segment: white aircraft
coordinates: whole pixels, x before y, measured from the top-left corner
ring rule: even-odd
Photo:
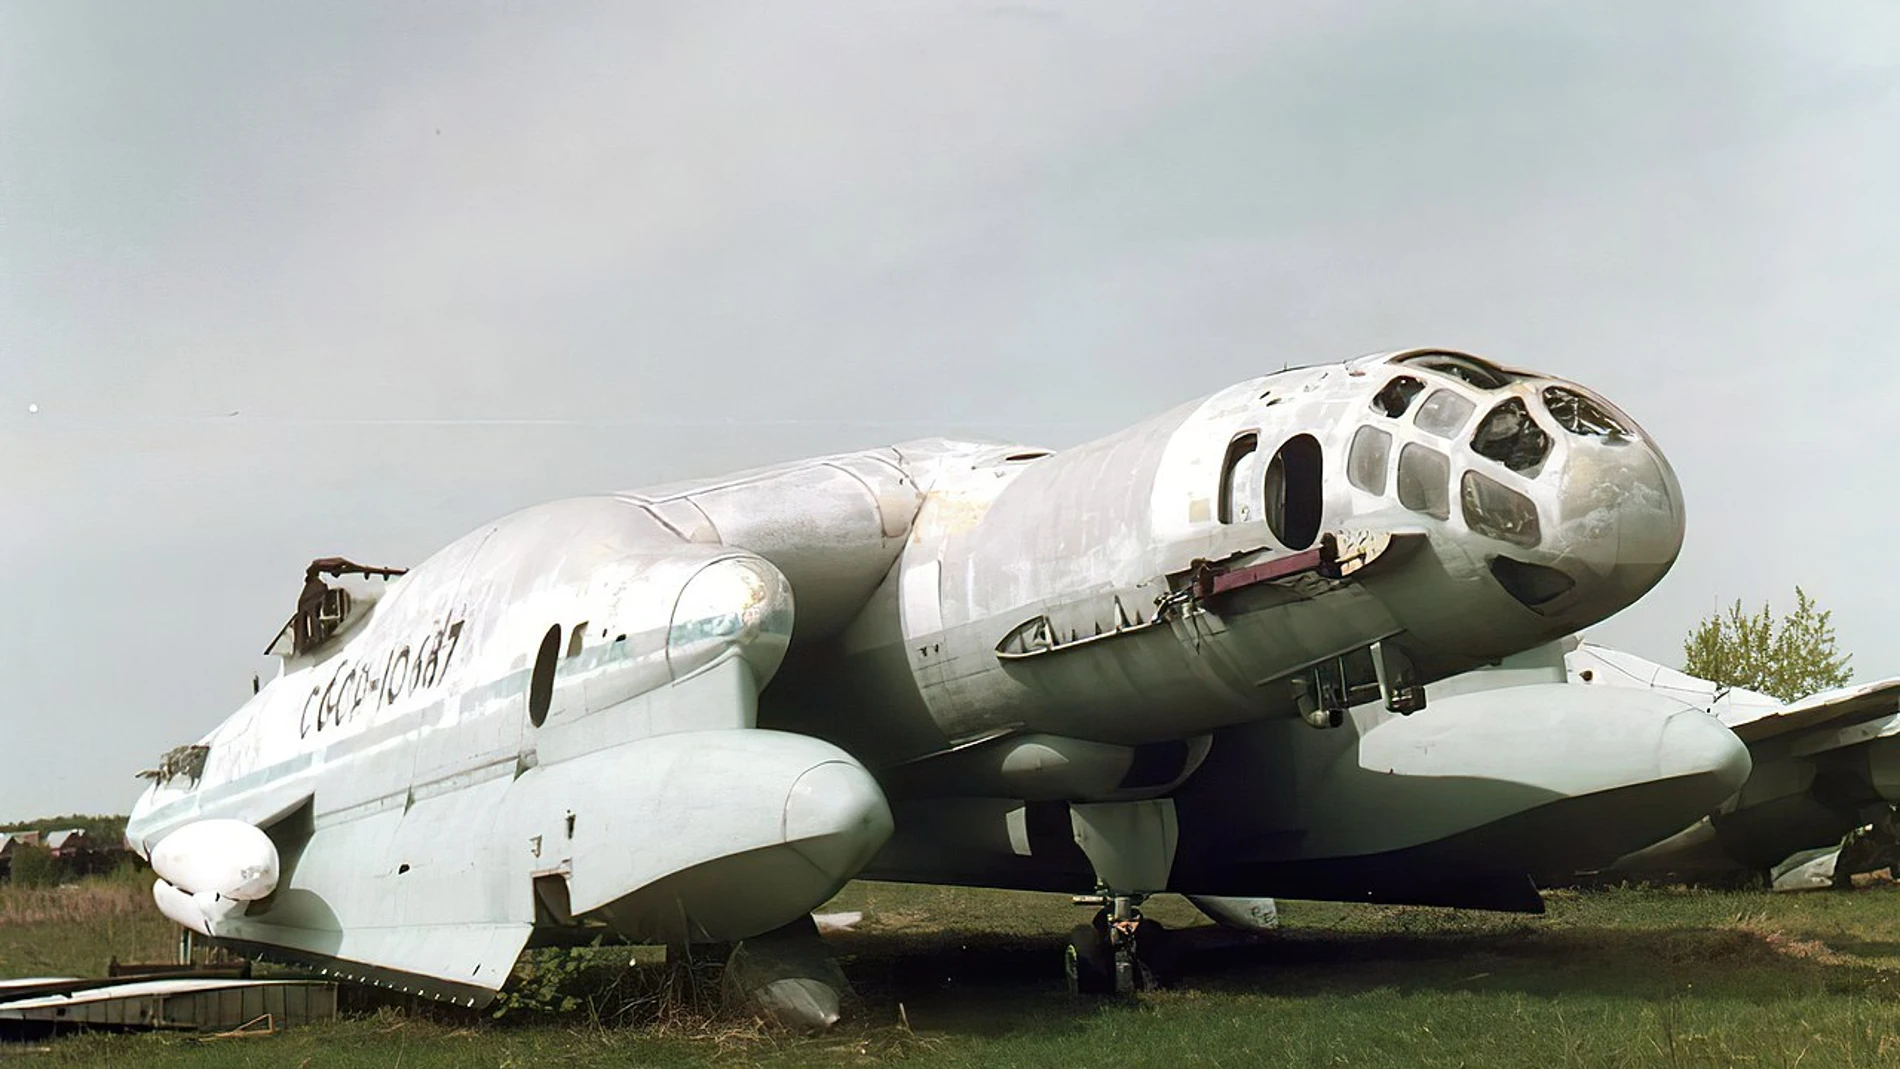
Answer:
[[[277,640],[282,672],[202,740],[168,753],[134,810],[127,837],[152,859],[166,915],[216,942],[470,1005],[491,999],[529,943],[610,938],[671,944],[739,941],[755,957],[809,958],[812,910],[854,876],[1096,893],[1101,909],[1070,941],[1072,978],[1085,991],[1135,986],[1166,940],[1138,911],[1145,894],[1281,895],[1541,909],[1525,874],[1551,862],[1604,863],[1704,814],[1741,784],[1749,758],[1727,730],[1665,697],[1567,687],[1424,702],[1424,684],[1569,634],[1626,606],[1662,577],[1681,547],[1682,497],[1668,464],[1635,422],[1580,386],[1441,350],[1412,350],[1252,379],[1060,454],[1018,446],[925,440],[642,491],[544,503],[478,528],[404,574],[329,558],[313,563],[296,615]],[[836,1019],[834,973],[781,970],[761,1000],[812,1026]],[[1345,711],[1369,695],[1405,716],[1371,727]]]
[[[1594,643],[1580,642],[1565,655],[1570,679],[1579,685],[1632,688],[1670,696],[1714,716],[1748,745],[1754,770],[1739,792],[1700,820],[1667,839],[1619,860],[1607,873],[1613,876],[1672,876],[1698,880],[1763,879],[1797,854],[1837,849],[1845,833],[1881,818],[1900,800],[1900,677],[1832,689],[1789,703],[1746,689],[1724,687]],[[1787,886],[1812,886],[1813,856]]]

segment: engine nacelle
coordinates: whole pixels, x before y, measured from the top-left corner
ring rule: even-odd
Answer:
[[[151,851],[150,860],[153,870],[175,889],[189,896],[208,895],[241,901],[256,901],[275,891],[279,876],[279,857],[275,845],[265,833],[249,823],[233,819],[210,819],[187,824],[163,838]]]

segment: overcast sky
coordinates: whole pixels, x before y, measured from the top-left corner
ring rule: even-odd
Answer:
[[[1695,620],[1734,598],[1786,607],[1798,582],[1829,609],[1861,679],[1900,674],[1895,535],[1900,528],[1900,7],[1889,3],[960,3],[104,3],[0,0],[0,819],[128,808],[157,754],[196,737],[242,702],[313,556],[408,564],[485,520],[534,501],[943,432],[1069,445],[1239,379],[1293,365],[1424,343],[1461,348],[1595,386],[1645,425],[1677,467],[1690,508],[1684,556],[1656,592],[1591,634],[1670,664]]]

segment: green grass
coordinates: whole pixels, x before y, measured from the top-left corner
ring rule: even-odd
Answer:
[[[175,954],[177,927],[158,913],[151,894],[152,876],[128,865],[109,875],[54,887],[34,888],[0,884],[0,978],[30,976],[101,976],[108,960],[115,955],[124,961],[167,961]]]
[[[1629,889],[1553,893],[1543,919],[1413,908],[1283,903],[1284,931],[1255,944],[1206,927],[1183,901],[1163,895],[1148,910],[1198,945],[1176,987],[1125,1001],[1073,1000],[1063,989],[1058,963],[1061,938],[1086,915],[1061,896],[857,883],[827,909],[864,909],[861,930],[834,938],[860,996],[852,1019],[824,1037],[796,1038],[653,998],[615,1018],[634,986],[583,986],[582,1008],[568,1015],[503,1017],[386,1007],[325,1025],[262,1038],[206,1040],[172,1036],[82,1036],[51,1041],[25,1061],[48,1065],[259,1066],[755,1065],[760,1066],[1167,1066],[1720,1066],[1900,1066],[1900,888],[1882,883],[1853,892],[1800,895]],[[20,947],[46,938],[39,960],[82,963],[72,956],[109,950],[126,957],[161,955],[171,946],[166,926],[121,918],[111,937],[77,934],[78,920],[14,930],[0,921],[0,972],[18,974]],[[657,965],[624,970],[624,950],[588,954],[592,974],[653,981]]]

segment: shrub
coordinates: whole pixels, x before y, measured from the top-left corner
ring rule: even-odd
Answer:
[[[55,885],[58,881],[56,861],[49,849],[39,846],[16,843],[11,854],[11,880],[15,887],[46,887]]]

